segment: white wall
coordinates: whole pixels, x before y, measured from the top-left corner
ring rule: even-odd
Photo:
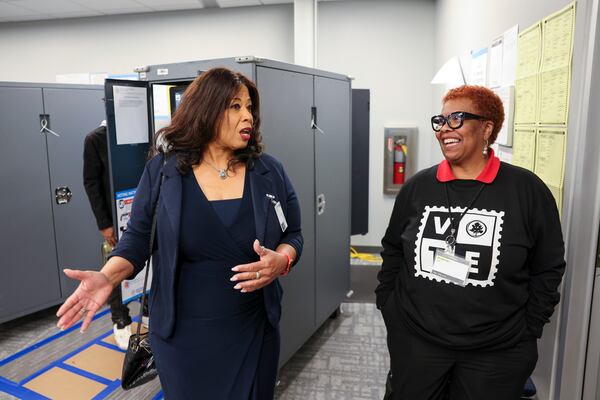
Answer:
[[[254,55],[293,63],[293,4],[269,6],[198,10],[43,21],[5,24],[0,24],[0,51],[2,62],[0,66],[0,81],[23,81],[54,82],[57,74],[87,72],[130,73],[133,66],[246,55]]]
[[[431,166],[430,155],[432,151],[439,152],[437,145],[432,142],[433,136],[429,122],[431,112],[432,90],[430,83],[434,73],[434,33],[435,3],[431,1],[414,0],[392,1],[379,0],[367,1],[356,1],[349,0],[338,2],[322,2],[318,4],[317,48],[317,68],[347,74],[355,77],[352,87],[370,89],[371,103],[370,111],[369,210],[369,233],[363,236],[352,236],[352,245],[379,246],[389,220],[395,197],[383,194],[383,181],[384,127],[396,124],[415,124],[418,128],[418,139],[417,170]]]

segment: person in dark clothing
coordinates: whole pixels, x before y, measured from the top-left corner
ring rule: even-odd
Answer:
[[[495,140],[504,120],[502,101],[491,90],[478,86],[464,86],[451,90],[444,96],[442,112],[430,120],[445,159],[438,165],[419,172],[404,185],[397,197],[387,230],[382,240],[382,268],[378,275],[377,302],[387,327],[394,399],[507,400],[519,399],[526,381],[537,363],[537,342],[559,299],[558,288],[565,268],[564,247],[558,210],[551,192],[539,178],[529,171],[500,161],[489,147]]]
[[[98,228],[104,239],[104,243],[102,247],[103,263],[105,263],[109,253],[118,241],[113,228],[109,172],[107,142],[107,130],[104,121],[101,125],[86,136],[84,141],[83,166],[83,177],[85,190],[97,223]],[[123,304],[121,286],[117,285],[113,290],[108,300],[113,324],[113,331],[116,343],[123,350],[127,349],[129,338],[131,334],[131,320],[127,305]]]
[[[273,400],[280,346],[279,323],[283,291],[278,278],[288,273],[293,263],[300,257],[303,245],[298,198],[281,163],[273,157],[262,152],[258,90],[253,82],[239,73],[223,68],[214,68],[201,74],[188,87],[170,125],[157,133],[155,148],[159,153],[148,162],[136,191],[128,226],[101,272],[64,270],[68,276],[81,281],[80,286],[58,311],[60,327],[67,328],[83,318],[82,330],[87,329],[95,313],[108,297],[108,292],[122,280],[141,271],[148,256],[148,247],[154,213],[156,217],[156,244],[153,249],[153,275],[150,296],[150,341],[165,398],[172,400],[203,399],[252,400]]]

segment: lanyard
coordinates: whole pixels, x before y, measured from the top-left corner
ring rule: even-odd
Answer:
[[[446,250],[454,254],[454,246],[456,242],[456,237],[455,235],[459,226],[460,221],[464,216],[467,212],[473,205],[483,190],[486,185],[482,183],[479,189],[469,204],[456,220],[452,217],[451,208],[447,183],[444,184],[447,203],[448,208],[448,212],[451,223],[451,233],[445,238],[446,244]]]

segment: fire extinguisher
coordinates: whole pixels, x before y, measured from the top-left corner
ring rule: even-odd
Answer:
[[[393,184],[403,184],[405,181],[405,170],[406,164],[407,146],[400,141],[396,141],[394,149],[394,161]]]

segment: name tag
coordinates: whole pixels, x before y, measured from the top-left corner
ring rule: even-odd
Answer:
[[[285,232],[288,226],[284,213],[283,213],[281,205],[279,201],[278,201],[274,203],[273,204],[282,232]]]
[[[442,250],[437,250],[435,256],[434,263],[432,269],[432,273],[449,280],[454,283],[463,287],[466,286],[470,265],[470,264],[465,258]]]

